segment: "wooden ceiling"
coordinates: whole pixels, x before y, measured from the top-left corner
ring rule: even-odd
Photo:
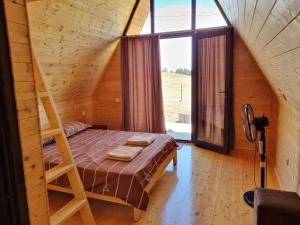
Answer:
[[[117,46],[119,38],[123,33],[136,0],[90,0],[86,1],[78,0],[40,0],[27,3],[27,9],[29,22],[30,36],[33,50],[37,58],[40,62],[46,75],[46,80],[56,103],[59,112],[63,121],[82,119],[81,115],[83,111],[88,111],[90,100],[95,88],[101,77]],[[42,122],[45,114],[41,113]]]
[[[121,36],[135,2],[135,0],[118,1],[92,0],[87,1],[75,0],[42,0],[28,3],[28,13],[30,24],[30,31],[33,48],[42,65],[47,76],[49,85],[54,96],[65,96],[68,98],[77,97],[81,95],[91,95],[93,89],[93,85],[99,80],[116,47],[116,40]]]
[[[268,80],[276,92],[281,98],[295,108],[300,111],[300,18],[299,14],[300,10],[300,5],[299,0],[256,0],[250,1],[242,0],[240,1],[218,0],[224,10],[228,18],[239,33],[250,50],[263,71]]]

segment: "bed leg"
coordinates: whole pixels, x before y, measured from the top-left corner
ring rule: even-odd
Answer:
[[[175,167],[177,164],[177,155],[176,153],[173,159],[173,166]]]
[[[133,209],[133,213],[134,221],[137,221],[135,222],[139,221],[140,217],[141,217],[142,211],[139,209],[134,207]]]

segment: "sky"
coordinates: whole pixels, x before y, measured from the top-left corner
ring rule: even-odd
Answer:
[[[185,37],[187,38],[182,38],[164,39],[160,41],[161,65],[161,69],[167,68],[169,72],[170,70],[174,71],[179,68],[186,68],[191,70],[191,38],[189,37]]]
[[[156,32],[162,32],[180,30],[187,30],[191,28],[191,0],[155,0],[155,24]],[[175,70],[178,68],[184,68],[191,69],[191,38],[178,38],[176,39],[161,40],[161,68],[168,68],[168,70]],[[197,0],[196,17],[196,28],[212,27],[217,26],[224,26],[226,23],[214,2],[214,0]],[[141,34],[150,33],[150,15],[148,16]]]

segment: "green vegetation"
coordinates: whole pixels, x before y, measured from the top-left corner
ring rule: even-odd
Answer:
[[[185,68],[180,68],[176,69],[175,73],[179,74],[188,75],[186,76],[191,76],[191,70],[189,70]]]
[[[167,69],[169,68],[163,68],[162,72],[165,73],[170,73],[182,75],[191,76],[191,70],[190,70],[186,68],[178,68],[174,71],[170,70]]]

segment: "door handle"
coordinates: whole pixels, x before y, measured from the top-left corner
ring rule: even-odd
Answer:
[[[225,89],[224,91],[219,91],[220,94],[225,94],[226,93]]]

